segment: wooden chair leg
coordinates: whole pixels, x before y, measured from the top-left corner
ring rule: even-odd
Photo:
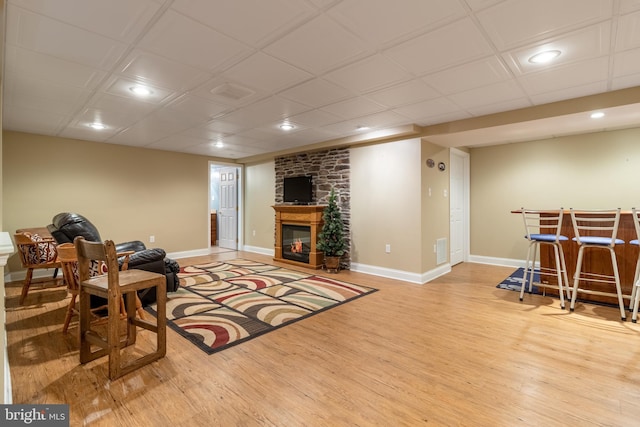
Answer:
[[[142,306],[141,300],[140,299],[137,293],[135,294],[136,300],[136,311],[140,319],[144,319],[145,317],[145,312]]]
[[[63,334],[66,334],[72,317],[74,312],[76,300],[77,295],[72,295],[67,311],[63,327]]]
[[[19,302],[21,306],[24,302],[27,296],[30,286],[32,279],[33,273],[33,269],[28,267],[25,279],[23,285],[21,295]]]

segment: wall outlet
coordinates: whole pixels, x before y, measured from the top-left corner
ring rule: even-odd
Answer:
[[[150,243],[154,243],[155,241],[155,237],[154,235],[150,235],[149,237],[149,241]]]
[[[392,252],[391,251],[391,246],[390,244],[386,244],[385,248],[385,252],[388,253]]]
[[[252,233],[252,234],[255,238],[256,234],[256,230],[253,230]]]

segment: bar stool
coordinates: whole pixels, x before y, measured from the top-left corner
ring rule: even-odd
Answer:
[[[617,296],[622,320],[626,320],[625,307],[623,297],[631,298],[622,294],[615,250],[615,246],[625,244],[623,240],[617,238],[617,234],[620,217],[620,208],[613,210],[576,210],[571,207],[570,212],[575,235],[573,239],[579,246],[570,309],[574,312],[576,297],[578,292],[589,294],[607,296]],[[613,275],[601,274],[583,271],[584,252],[588,249],[606,250],[610,253]],[[580,288],[580,281],[615,284],[616,292],[610,292]]]
[[[561,235],[563,209],[555,210],[538,210],[521,208],[526,232],[525,237],[529,242],[527,257],[520,294],[520,301],[523,300],[525,288],[528,282],[528,292],[531,293],[534,279],[534,269],[539,245],[549,245],[553,248],[554,260],[554,267],[540,267],[540,273],[552,274],[556,275],[557,285],[548,283],[537,283],[538,287],[558,289],[561,308],[565,308],[564,292],[563,288],[567,290],[567,298],[570,298],[568,278],[564,254],[561,242],[568,241],[568,237]]]
[[[635,323],[637,322],[637,318],[638,310],[640,299],[640,255],[639,255],[635,271],[632,287],[632,292],[631,296],[630,309],[632,309],[632,322]],[[632,210],[632,215],[636,232],[637,238],[628,242],[632,245],[640,246],[640,217],[638,216],[640,213],[635,207]]]

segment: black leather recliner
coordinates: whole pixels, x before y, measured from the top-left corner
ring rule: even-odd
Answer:
[[[166,252],[159,248],[147,249],[144,243],[140,241],[130,241],[116,244],[116,252],[135,251],[129,258],[129,268],[155,272],[166,275],[167,283],[167,292],[175,292],[179,286],[179,279],[177,275],[179,271],[178,262],[166,257]],[[102,239],[96,227],[82,215],[74,213],[59,213],[53,217],[52,222],[47,228],[58,244],[67,243],[73,243],[76,236],[83,236],[87,241],[102,242]],[[139,293],[143,306],[156,302],[155,288],[151,288],[147,293]]]

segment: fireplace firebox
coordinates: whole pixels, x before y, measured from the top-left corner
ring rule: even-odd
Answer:
[[[298,225],[282,224],[282,257],[286,259],[301,262],[308,263],[309,259],[311,235],[311,227]]]

